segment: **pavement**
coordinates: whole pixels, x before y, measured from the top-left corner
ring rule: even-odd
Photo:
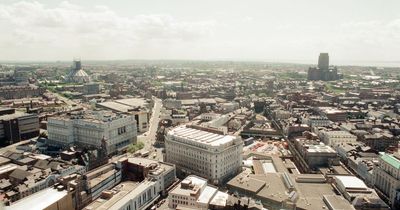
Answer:
[[[156,140],[156,136],[160,119],[161,110],[162,106],[162,100],[155,97],[153,98],[154,102],[154,106],[152,110],[152,116],[151,114],[150,125],[149,130],[141,135],[138,136],[138,141],[142,141],[145,145],[143,150],[151,151],[150,152],[149,158],[153,158],[154,154],[156,154],[155,158],[154,159],[161,161],[163,160],[162,148],[156,148],[152,145],[154,144]]]

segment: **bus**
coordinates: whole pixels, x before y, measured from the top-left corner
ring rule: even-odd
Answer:
[[[143,151],[142,153],[141,151],[141,156],[144,157],[148,157],[150,153],[149,151]]]

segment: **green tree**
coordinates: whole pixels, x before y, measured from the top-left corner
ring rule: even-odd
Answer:
[[[134,153],[144,148],[144,143],[142,142],[137,142],[136,144],[132,144],[128,146],[127,151],[130,153]]]

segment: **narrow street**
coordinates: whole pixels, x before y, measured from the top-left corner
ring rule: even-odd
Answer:
[[[148,131],[139,136],[138,137],[138,141],[142,141],[145,145],[143,150],[151,151],[150,152],[150,158],[154,158],[153,157],[155,150],[157,150],[155,159],[162,161],[163,159],[162,155],[161,148],[154,148],[153,145],[154,144],[156,140],[156,136],[160,119],[161,110],[162,104],[162,100],[154,97],[154,107],[152,111],[151,119],[149,121],[150,126]]]

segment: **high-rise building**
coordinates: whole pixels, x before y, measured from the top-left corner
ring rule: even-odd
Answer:
[[[316,81],[314,80],[330,81],[337,80],[341,78],[341,74],[338,74],[338,72],[337,67],[330,67],[329,64],[329,57],[328,53],[320,53],[318,61],[318,67],[310,67],[308,71],[308,80],[311,80]]]
[[[242,160],[241,151],[242,153],[243,142],[239,136],[223,135],[203,130],[192,128],[188,126],[180,126],[171,130],[167,133],[165,141],[166,155],[166,161],[175,164],[178,170],[187,174],[194,174],[206,178],[215,184],[221,184],[229,178],[234,176],[241,170]]]

